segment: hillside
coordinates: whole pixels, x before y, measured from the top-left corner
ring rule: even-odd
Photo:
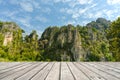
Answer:
[[[15,37],[16,36],[18,36],[18,34],[17,33],[21,30],[22,31],[22,29],[21,29],[20,28],[16,23],[12,22],[0,22],[0,35],[1,37],[4,36],[4,39],[2,41],[4,46],[5,46],[12,42]],[[16,35],[14,36],[12,35]],[[21,33],[21,35],[22,35],[22,34]]]
[[[74,26],[70,25],[66,26],[64,26],[60,28],[56,27],[51,27],[47,28],[41,37],[40,41],[39,39],[40,43],[40,46],[44,48],[42,49],[45,49],[44,56],[45,54],[45,57],[55,60],[63,60],[67,61],[66,60],[70,61],[70,60],[72,61],[77,60],[75,61],[79,60],[80,57],[84,57],[83,56],[81,53],[82,49],[81,42],[81,37],[78,30]],[[46,42],[46,43],[43,42],[47,41]],[[54,56],[54,57],[52,56],[53,54]]]
[[[87,24],[86,26],[88,27],[92,27],[100,30],[105,29],[107,29],[110,25],[111,22],[110,21],[103,18],[99,18],[95,21],[93,21]]]
[[[89,23],[85,26],[79,26],[81,25],[74,26],[70,24],[64,26],[58,27],[57,26],[49,27],[44,31],[40,39],[39,39],[36,31],[34,30],[28,35],[27,35],[24,37],[22,36],[23,30],[16,24],[12,22],[0,22],[0,61],[119,61],[119,56],[115,56],[118,55],[119,51],[116,52],[116,50],[119,50],[119,46],[118,48],[113,48],[113,46],[116,47],[115,45],[116,41],[118,44],[119,42],[114,39],[117,38],[118,38],[119,41],[119,36],[117,36],[115,37],[110,35],[112,31],[113,27],[111,26],[115,26],[120,24],[119,19],[115,21],[111,22],[110,21],[103,18],[99,18],[95,21],[93,21]],[[117,35],[120,33],[116,33],[112,35]],[[111,41],[112,38],[115,41]],[[115,28],[120,28],[118,27],[117,27]]]

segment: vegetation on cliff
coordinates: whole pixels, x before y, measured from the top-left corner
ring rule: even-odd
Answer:
[[[24,32],[16,23],[10,22],[0,22],[0,61],[120,61],[120,25],[120,18],[119,18],[115,21],[111,22],[103,18],[99,18],[95,21],[93,21],[89,23],[85,26],[79,26],[81,25],[74,26],[70,24],[69,24],[66,26],[57,27],[57,26],[52,27],[48,27],[43,33],[40,39],[39,39],[36,31],[34,29],[29,35],[25,35],[25,37],[23,37],[22,33]]]

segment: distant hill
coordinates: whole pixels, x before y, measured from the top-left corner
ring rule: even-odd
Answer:
[[[45,32],[43,32],[43,33],[40,40],[39,39],[40,43],[40,46],[45,49],[45,53],[44,55],[54,60],[66,60],[64,61],[68,60],[69,61],[78,60],[80,59],[78,58],[83,56],[81,52],[82,50],[81,41],[81,37],[79,33],[79,29],[78,31],[77,28],[71,25],[67,25],[69,26],[62,26],[61,28],[55,27],[50,27],[45,30]],[[52,56],[53,54],[54,56],[54,57]]]
[[[42,55],[46,58],[50,59],[51,60],[67,61],[72,61],[89,60],[95,60],[92,58],[93,56],[98,60],[103,60],[103,61],[108,59],[103,52],[101,52],[102,45],[105,45],[106,49],[107,48],[109,43],[108,42],[106,38],[105,29],[106,29],[110,26],[111,22],[103,18],[99,18],[95,21],[93,21],[89,23],[84,27],[80,26],[81,25],[75,26],[74,26],[70,24],[66,26],[58,27],[48,27],[43,33],[39,41],[40,47],[45,50],[44,54]],[[109,51],[107,51],[108,53],[109,55]],[[97,50],[99,51],[96,51]]]
[[[93,27],[97,29],[106,29],[110,26],[111,22],[110,21],[103,18],[99,18],[95,21],[93,21],[87,24],[86,26],[89,27]]]
[[[119,17],[117,21],[112,22],[103,18],[99,18],[95,21],[93,21],[89,23],[85,26],[81,26],[79,25],[75,26],[70,24],[63,26],[57,27],[59,26],[54,26],[46,28],[41,37],[42,38],[38,38],[38,35],[36,31],[34,30],[28,35],[24,35],[24,38],[22,34],[24,32],[16,23],[12,22],[0,22],[0,61],[119,61],[120,58],[118,52],[119,54],[119,39],[120,41],[119,34],[119,24],[120,24],[119,20]]]
[[[23,30],[21,29],[20,28],[16,23],[12,22],[0,22],[0,32],[2,35],[0,36],[4,36],[3,45],[5,46],[12,42],[15,36],[13,36],[14,34],[12,33],[16,33],[16,35],[18,30]]]

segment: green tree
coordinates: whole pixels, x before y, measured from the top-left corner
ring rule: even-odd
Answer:
[[[115,58],[116,61],[120,61],[120,16],[117,20],[113,21],[111,25],[110,24],[110,28],[109,28],[107,33],[107,37],[109,40],[111,53],[112,53],[114,58]]]

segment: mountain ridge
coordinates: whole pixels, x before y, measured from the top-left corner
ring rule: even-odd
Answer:
[[[115,59],[115,53],[110,50],[111,43],[109,43],[110,41],[108,35],[109,29],[114,22],[110,22],[110,21],[103,18],[99,18],[95,21],[93,21],[89,23],[85,26],[84,27],[79,25],[75,26],[70,24],[63,26],[59,27],[55,26],[46,28],[42,35],[41,34],[41,38],[39,38],[37,32],[34,30],[28,35],[23,36],[22,34],[24,31],[16,24],[9,22],[7,22],[8,26],[6,28],[8,29],[2,28],[6,26],[3,26],[1,28],[1,23],[0,26],[0,38],[1,36],[0,43],[0,54],[1,52],[0,59],[4,59],[5,56],[5,60],[22,61],[65,61],[114,61]],[[10,39],[8,40],[5,35],[7,35],[8,33],[8,35]],[[3,32],[7,34],[3,35]]]

